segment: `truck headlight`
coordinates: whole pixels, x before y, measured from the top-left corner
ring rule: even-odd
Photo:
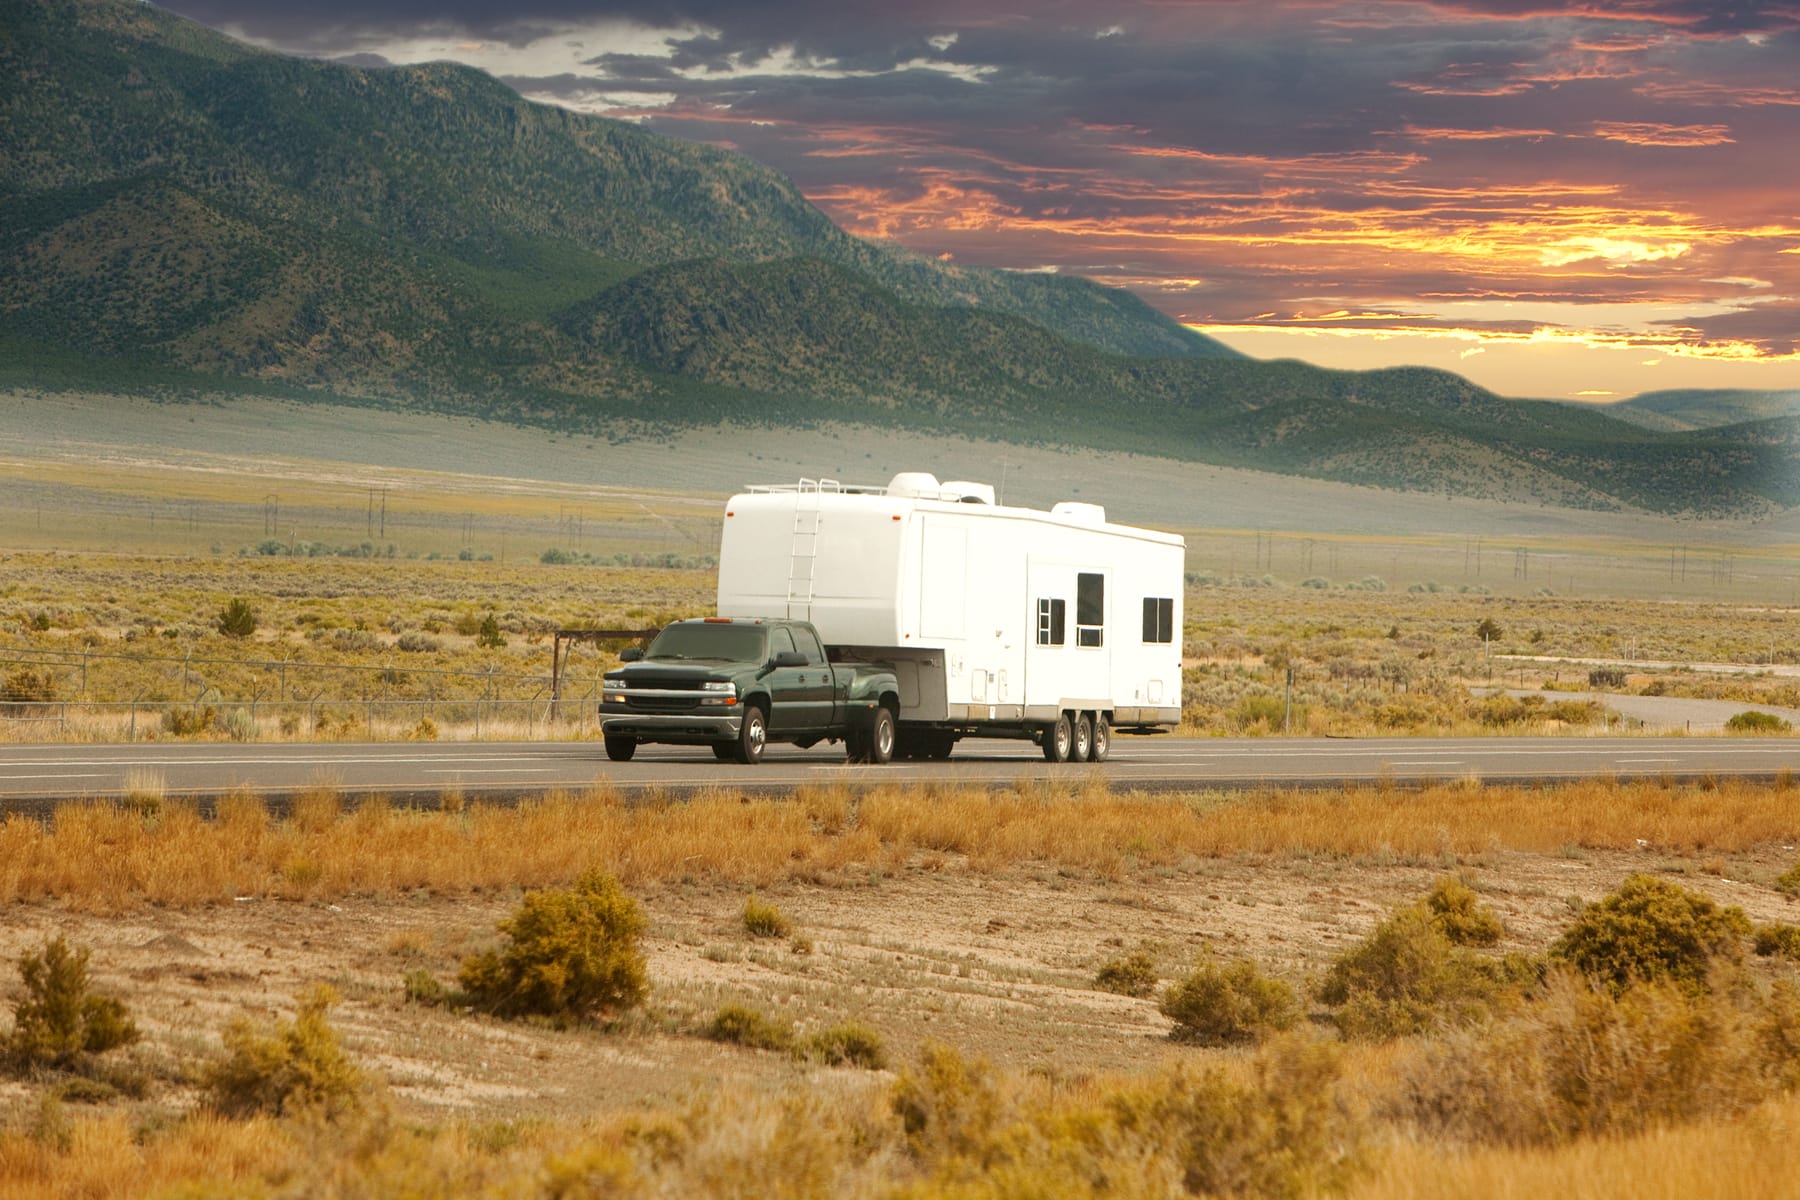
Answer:
[[[701,690],[707,692],[726,692],[735,694],[736,686],[733,682],[722,680],[708,680],[702,682]]]

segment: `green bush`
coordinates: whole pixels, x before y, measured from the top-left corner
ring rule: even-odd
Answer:
[[[638,942],[648,923],[636,901],[622,891],[614,878],[591,869],[571,888],[528,892],[518,912],[497,926],[509,939],[505,947],[466,959],[458,977],[473,1006],[504,1017],[539,1015],[562,1020],[584,1020],[599,1010],[628,1009],[641,1003],[646,991],[645,962]]]
[[[482,648],[499,648],[507,645],[507,639],[502,635],[495,613],[489,612],[479,625],[476,635],[476,644]]]
[[[868,1027],[852,1021],[822,1030],[806,1039],[799,1049],[804,1056],[832,1066],[853,1066],[871,1070],[883,1070],[887,1064],[885,1048],[879,1033]]]
[[[1588,676],[1589,687],[1597,689],[1604,688],[1620,689],[1626,686],[1627,676],[1624,669],[1616,667],[1597,667],[1590,670]]]
[[[1800,962],[1800,926],[1789,924],[1760,925],[1754,931],[1753,947],[1756,954],[1764,957],[1777,956]]]
[[[338,998],[331,989],[320,984],[303,997],[296,1019],[265,1030],[240,1017],[223,1034],[226,1056],[205,1073],[203,1088],[208,1105],[225,1116],[241,1118],[262,1114],[279,1116],[313,1112],[330,1120],[349,1115],[361,1108],[366,1088],[363,1074],[345,1053],[326,1017]]]
[[[138,1040],[140,1035],[121,1000],[92,994],[87,969],[90,953],[85,947],[74,951],[60,935],[47,941],[41,952],[23,954],[18,963],[25,995],[14,1004],[14,1026],[5,1044],[9,1059],[19,1068],[75,1066],[84,1056],[100,1054]]]
[[[789,1050],[795,1047],[795,1038],[791,1027],[776,1022],[760,1011],[739,1005],[729,1005],[721,1008],[702,1030],[702,1035],[710,1040],[765,1050]]]
[[[216,621],[216,629],[225,636],[236,639],[247,638],[254,634],[258,626],[258,615],[248,600],[241,597],[232,597],[221,610]]]
[[[1169,1036],[1174,1040],[1206,1045],[1221,1045],[1254,1041],[1270,1033],[1291,1028],[1300,1016],[1295,990],[1284,981],[1262,975],[1255,964],[1247,959],[1221,965],[1201,961],[1186,977],[1170,985],[1159,1004],[1160,1011],[1176,1023]]]
[[[792,924],[779,908],[752,895],[746,899],[742,918],[744,927],[752,936],[770,938],[787,937],[792,931]]]
[[[1147,997],[1154,992],[1157,982],[1157,972],[1154,958],[1147,952],[1140,950],[1105,962],[1097,971],[1094,986],[1099,990],[1138,998]]]
[[[1758,710],[1746,710],[1729,717],[1725,723],[1725,728],[1730,732],[1760,734],[1789,732],[1793,728],[1790,722],[1776,715]]]
[[[53,702],[56,698],[56,676],[48,668],[38,671],[28,667],[21,667],[8,674],[0,685],[0,703],[21,704]]]
[[[1438,1028],[1470,1023],[1487,1015],[1508,990],[1525,981],[1531,972],[1524,962],[1489,959],[1456,946],[1428,906],[1416,905],[1399,909],[1331,965],[1319,990],[1319,999],[1336,1010],[1332,1018],[1346,1037],[1368,1040],[1407,1036]]]
[[[1642,982],[1667,981],[1694,993],[1708,988],[1708,977],[1716,964],[1742,962],[1742,940],[1751,933],[1751,923],[1739,907],[1718,907],[1711,899],[1678,885],[1643,874],[1633,874],[1613,894],[1587,908],[1551,948],[1551,957],[1604,984],[1616,993]]]
[[[404,994],[407,1002],[429,1007],[441,1006],[451,1002],[452,993],[429,969],[415,968],[406,973],[403,980]]]
[[[1502,924],[1491,908],[1481,903],[1472,889],[1455,876],[1445,876],[1437,881],[1425,899],[1425,905],[1434,922],[1452,944],[1460,946],[1492,946],[1499,941],[1504,931]]]
[[[1800,862],[1796,864],[1774,880],[1774,886],[1778,891],[1791,896],[1800,896]]]

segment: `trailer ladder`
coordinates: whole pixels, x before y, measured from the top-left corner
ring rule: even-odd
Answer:
[[[801,478],[796,493],[787,593],[787,615],[791,618],[810,619],[815,587],[817,556],[822,516],[821,496],[827,492],[838,493],[843,489],[838,480]]]

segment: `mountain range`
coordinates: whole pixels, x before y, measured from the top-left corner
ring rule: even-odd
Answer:
[[[1354,373],[1248,359],[1164,316],[1129,293],[1073,277],[961,267],[845,234],[780,175],[736,153],[654,135],[632,125],[528,102],[487,74],[452,64],[364,69],[266,53],[135,0],[10,0],[0,50],[0,383],[217,397],[261,393],[417,407],[628,437],[721,420],[764,426],[832,421],[1125,450],[1366,484],[1588,507],[1747,516],[1800,503],[1800,416],[1792,402],[1686,395],[1600,409],[1500,398],[1452,374],[1419,368]]]

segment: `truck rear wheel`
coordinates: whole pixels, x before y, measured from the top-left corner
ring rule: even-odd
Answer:
[[[736,759],[737,747],[735,742],[719,742],[710,744],[714,757],[719,761],[732,761]]]
[[[604,737],[605,749],[609,760],[617,762],[629,762],[634,755],[638,743],[633,736],[613,735]]]
[[[1106,761],[1110,752],[1110,726],[1104,713],[1096,713],[1094,717],[1091,746],[1088,757],[1088,761],[1097,763]]]
[[[946,731],[933,731],[926,738],[926,753],[929,758],[937,760],[945,760],[951,757],[956,739],[954,735]]]
[[[872,725],[865,735],[866,752],[864,761],[874,764],[886,764],[893,758],[897,737],[897,724],[892,710],[883,705],[876,708]]]
[[[1093,744],[1093,727],[1088,713],[1078,713],[1073,724],[1069,760],[1076,762],[1084,762],[1089,760]]]
[[[741,764],[754,765],[761,761],[767,738],[767,717],[760,705],[752,704],[744,710],[739,736],[734,747],[736,760]]]
[[[1041,744],[1043,755],[1046,761],[1053,763],[1066,762],[1069,758],[1073,732],[1067,713],[1059,715],[1055,722],[1043,731]]]

